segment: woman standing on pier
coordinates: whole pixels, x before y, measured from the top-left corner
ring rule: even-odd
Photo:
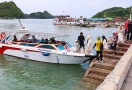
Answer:
[[[117,32],[118,32],[118,44],[123,44],[124,42],[123,36],[124,32],[123,34],[124,30],[123,28],[120,24],[120,26]]]
[[[106,37],[103,35],[102,38],[103,50],[102,49],[103,54],[103,58],[105,58],[105,50],[108,50],[108,45]]]

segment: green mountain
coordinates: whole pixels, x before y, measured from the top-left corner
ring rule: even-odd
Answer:
[[[51,19],[55,17],[46,11],[43,12],[37,12],[31,13],[28,15],[29,14],[25,14],[26,16],[26,18],[30,18],[41,19]]]
[[[118,16],[124,18],[124,17],[127,18],[129,17],[131,9],[131,7],[126,8],[118,7],[111,7],[113,8],[106,9],[98,13],[91,18],[104,18],[104,16],[107,17],[116,18]]]
[[[29,18],[44,19],[50,19],[55,17],[46,11],[42,12],[38,12],[29,14],[25,14],[21,11],[22,10],[18,8],[16,4],[12,1],[8,2],[5,1],[5,2],[0,3],[0,17],[3,18]]]
[[[25,18],[25,16],[23,12],[19,9],[13,1],[7,2],[6,1],[1,3],[0,4],[0,17],[3,18],[15,18],[13,17],[18,18]]]

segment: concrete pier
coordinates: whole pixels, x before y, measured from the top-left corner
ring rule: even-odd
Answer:
[[[132,90],[132,65],[131,65],[127,75],[123,83],[121,90]]]
[[[132,42],[128,41],[124,41],[126,42],[122,45],[118,47],[117,48],[116,53],[115,51],[115,55],[112,55],[112,50],[110,50],[110,49],[106,51],[106,58],[102,61],[104,62],[96,62],[96,60],[93,60],[89,66],[83,78],[83,80],[84,80],[90,83],[95,84],[96,88],[97,88],[96,90],[120,90],[122,86],[122,84],[124,81],[126,74],[131,63],[131,54],[132,50],[131,51],[128,49],[132,49],[131,43],[132,43]],[[122,78],[117,77],[120,76],[125,72],[124,77]],[[129,56],[126,55],[126,51],[127,53]],[[126,61],[125,63],[125,59],[127,59]],[[117,67],[118,69],[118,70],[116,69]],[[120,73],[121,75],[118,74]],[[94,90],[95,90],[95,88],[93,89]],[[130,65],[127,65],[128,64]],[[126,66],[123,66],[124,65]],[[127,69],[124,69],[125,68]],[[114,75],[115,74],[117,75]],[[116,83],[113,83],[114,82]],[[107,89],[108,88],[110,89]],[[117,89],[114,89],[115,88]]]

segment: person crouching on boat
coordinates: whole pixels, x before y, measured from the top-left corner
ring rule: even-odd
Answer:
[[[84,45],[85,37],[84,37],[82,32],[80,32],[80,35],[78,37],[79,48],[79,52],[82,46],[85,54],[85,49]]]
[[[90,34],[89,33],[88,31],[87,33],[87,37],[86,38],[87,44],[86,49],[86,53],[90,53],[92,50],[92,38]]]
[[[79,52],[79,49],[78,51],[79,47],[79,44],[77,40],[75,40],[76,45],[76,49],[75,52]]]
[[[65,42],[62,42],[62,44],[67,51],[70,52],[70,49]]]

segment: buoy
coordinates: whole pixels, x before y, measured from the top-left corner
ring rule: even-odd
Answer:
[[[42,54],[44,56],[49,56],[49,52],[47,51],[43,51]]]
[[[2,32],[0,35],[0,40],[3,40],[6,36],[5,32]]]

